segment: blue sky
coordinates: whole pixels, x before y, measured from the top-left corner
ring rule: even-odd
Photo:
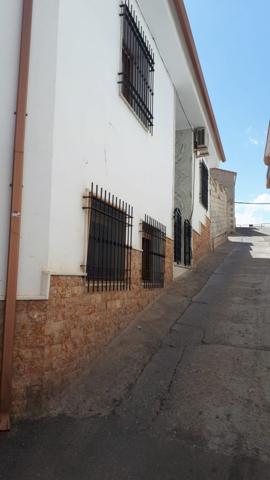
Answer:
[[[270,112],[270,44],[269,40],[270,0],[185,0],[186,7],[206,82],[219,129],[227,160],[223,168],[236,171],[238,175],[236,189],[236,201],[270,201],[270,191],[265,188],[266,167],[263,162],[263,155]],[[270,222],[270,206],[262,207],[248,207],[237,207],[238,223],[253,223]]]

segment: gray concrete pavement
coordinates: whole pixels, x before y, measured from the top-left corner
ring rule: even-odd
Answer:
[[[270,480],[270,230],[242,229],[224,245],[211,254],[193,271],[188,271],[163,295],[143,312],[132,319],[131,325],[108,347],[106,352],[76,386],[64,393],[61,401],[52,406],[55,416],[16,424],[10,433],[0,436],[0,479],[83,480],[160,480],[239,480]]]

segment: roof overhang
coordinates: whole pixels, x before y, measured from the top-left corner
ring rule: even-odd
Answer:
[[[182,130],[190,128],[205,127],[209,130],[209,151],[211,151],[213,160],[225,161],[225,156],[218,129],[205,82],[184,4],[182,0],[137,0],[140,9],[159,52],[160,59],[164,64],[166,69],[173,84],[176,94],[175,98],[176,110],[176,129]]]
[[[179,23],[182,31],[189,54],[192,65],[200,92],[204,105],[212,131],[216,147],[219,154],[221,160],[224,162],[226,159],[223,147],[217,125],[215,117],[209,96],[199,59],[193,36],[187,14],[184,4],[183,0],[171,0],[173,3],[178,16]]]

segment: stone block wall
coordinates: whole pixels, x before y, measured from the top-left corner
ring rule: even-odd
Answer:
[[[128,325],[131,315],[139,311],[161,294],[164,289],[144,289],[141,280],[142,260],[140,251],[132,250],[132,285],[130,290],[100,292],[88,293],[85,283],[85,278],[80,276],[52,276],[49,299],[37,301],[17,301],[17,308],[16,329],[14,351],[13,396],[12,415],[18,418],[37,416],[48,413],[69,385],[89,368],[91,364],[118,332]],[[165,276],[165,286],[172,282],[173,256],[173,241],[167,238],[166,245]]]
[[[219,183],[226,190],[227,200],[227,230],[228,234],[233,233],[235,230],[235,186],[237,174],[234,172],[222,169],[216,168],[211,168],[211,178]]]
[[[222,243],[227,239],[228,231],[228,211],[227,213],[228,205],[228,201],[226,188],[216,180],[210,176],[210,207],[211,229],[211,240],[213,249]]]
[[[227,225],[228,233],[230,234],[235,232],[236,226],[235,209],[235,205],[233,200],[229,200],[228,198],[227,209]]]
[[[208,253],[212,250],[211,241],[211,223],[208,217],[206,221],[205,225],[201,224],[201,232],[199,233],[193,229],[192,234],[192,262],[194,266]]]

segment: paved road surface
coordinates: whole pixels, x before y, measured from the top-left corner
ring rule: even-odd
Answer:
[[[64,395],[60,404],[54,406],[55,416],[13,425],[12,433],[0,435],[0,480],[7,480],[130,480],[240,480],[270,480],[270,232],[266,230],[242,229],[224,245],[202,262],[196,270],[187,272],[156,302],[135,318],[133,323],[113,342],[83,381]]]

